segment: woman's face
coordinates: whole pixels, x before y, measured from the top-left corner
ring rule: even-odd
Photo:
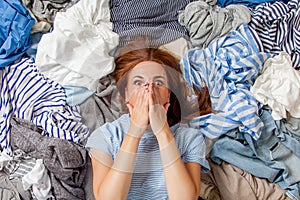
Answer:
[[[161,98],[163,104],[169,102],[170,95],[170,91],[168,85],[168,79],[164,68],[161,64],[151,61],[145,61],[138,64],[129,72],[128,77],[126,90],[125,92],[126,96],[126,100],[130,102],[131,96],[138,88],[143,87],[149,87],[153,84],[158,93],[160,98]]]

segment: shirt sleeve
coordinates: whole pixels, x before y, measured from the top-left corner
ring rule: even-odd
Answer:
[[[193,162],[197,163],[201,165],[201,171],[204,172],[208,172],[210,169],[209,164],[206,158],[206,146],[204,138],[201,132],[197,129],[184,127],[179,127],[178,132],[175,137],[181,156],[183,162]]]
[[[112,128],[110,124],[104,124],[104,125],[100,127],[93,131],[89,137],[85,146],[89,153],[90,155],[90,149],[92,148],[98,151],[100,151],[112,157],[113,158],[114,153],[113,147],[113,143],[111,134],[112,132],[111,130]]]

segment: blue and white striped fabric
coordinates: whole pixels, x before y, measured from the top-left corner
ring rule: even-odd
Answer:
[[[215,138],[220,136],[228,131],[238,127],[240,131],[249,133],[253,138],[258,139],[263,128],[263,124],[258,115],[258,103],[250,91],[250,88],[259,74],[265,61],[270,57],[271,54],[259,52],[253,40],[253,38],[247,24],[242,24],[237,31],[231,31],[225,36],[218,39],[207,48],[203,49],[195,48],[188,51],[181,61],[181,66],[185,79],[191,87],[194,85],[200,89],[204,84],[208,87],[210,94],[214,113],[197,117],[190,121],[190,125],[193,127],[201,128],[201,132],[209,138]]]
[[[43,130],[42,134],[50,137],[54,137],[72,141],[78,143],[87,136],[89,131],[87,127],[80,122],[81,118],[78,107],[71,107],[67,106],[65,93],[62,87],[58,84],[44,77],[37,69],[32,59],[25,58],[16,64],[7,67],[0,71],[1,84],[0,103],[0,146],[3,152],[11,155],[10,136],[10,121],[12,117],[15,117],[33,122],[38,127]]]
[[[269,52],[274,54],[278,54],[282,51],[284,51],[291,55],[291,58],[293,63],[293,67],[298,68],[300,67],[300,25],[299,27],[300,9],[299,10],[300,0],[291,0],[286,3],[279,1],[272,3],[269,2],[261,4],[250,10],[251,12],[251,21],[249,24],[250,27],[256,31],[264,47],[263,52]]]
[[[148,36],[150,41],[157,45],[165,44],[170,42],[176,39],[187,35],[187,31],[185,27],[181,25],[178,21],[178,11],[184,9],[187,4],[197,0],[179,0],[175,1],[165,0],[156,1],[142,0],[110,0],[111,20],[113,24],[113,30],[120,35],[120,41],[121,45],[123,45],[130,41],[130,37],[135,36]]]

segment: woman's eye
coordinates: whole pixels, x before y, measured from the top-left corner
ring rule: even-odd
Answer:
[[[163,82],[158,80],[159,81],[155,81],[155,85],[160,86],[164,85],[164,83]]]
[[[134,85],[141,86],[143,84],[142,81],[136,80],[135,82],[134,80]]]

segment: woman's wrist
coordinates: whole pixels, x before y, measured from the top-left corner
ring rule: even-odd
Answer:
[[[165,123],[165,124],[161,130],[159,130],[161,131],[155,134],[155,135],[158,141],[160,147],[161,147],[165,146],[171,142],[174,138],[172,131],[171,131],[169,126],[168,123]]]
[[[130,124],[127,134],[128,135],[135,138],[141,138],[146,129],[147,126],[140,126],[135,123],[132,121],[130,121]]]

